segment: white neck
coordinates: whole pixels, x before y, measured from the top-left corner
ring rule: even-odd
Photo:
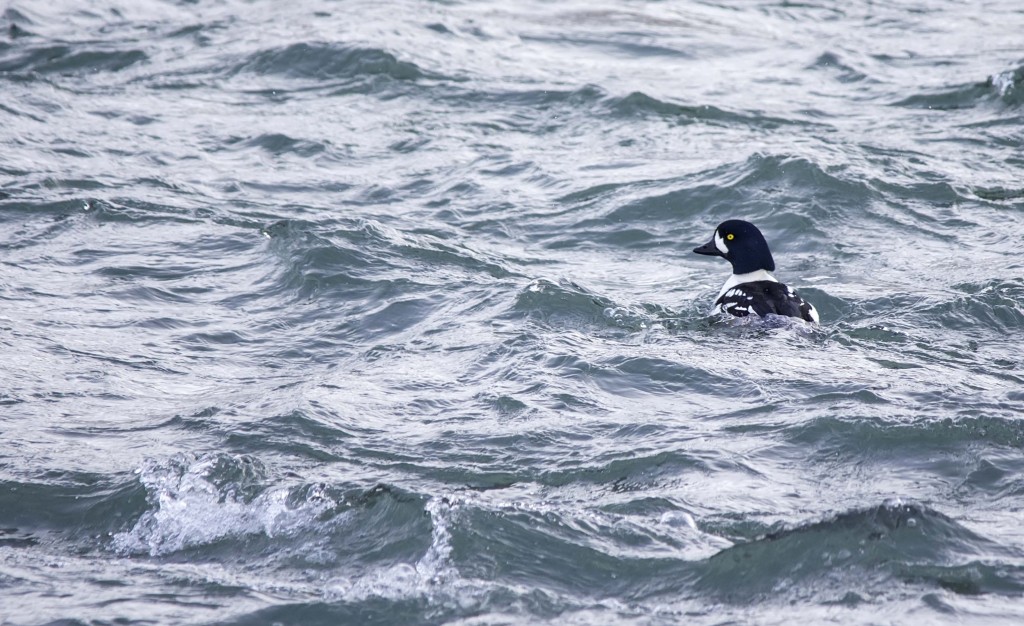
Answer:
[[[763,281],[778,282],[778,280],[767,271],[768,270],[760,269],[752,272],[741,274],[732,274],[725,283],[718,296],[720,298],[730,289],[740,284],[757,281]]]

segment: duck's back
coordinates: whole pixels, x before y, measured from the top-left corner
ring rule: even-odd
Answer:
[[[795,291],[782,283],[768,280],[760,280],[738,284],[725,291],[716,301],[722,311],[742,318],[752,313],[762,317],[768,314],[801,318],[810,322],[818,322],[818,316],[813,306],[801,299]]]

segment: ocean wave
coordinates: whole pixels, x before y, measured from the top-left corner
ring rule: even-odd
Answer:
[[[298,220],[279,221],[264,228],[262,232],[271,240],[271,249],[282,258],[281,288],[296,290],[299,297],[305,299],[325,290],[334,290],[350,287],[354,296],[369,289],[376,297],[372,300],[388,300],[388,294],[397,291],[424,291],[447,284],[454,280],[478,281],[483,276],[500,279],[514,275],[496,258],[453,242],[449,243],[436,234],[403,232],[376,220],[343,220],[329,228]],[[407,278],[404,269],[419,269],[411,273],[419,278]]]
[[[830,126],[809,116],[799,119],[771,115],[758,111],[730,110],[711,103],[678,103],[637,90],[623,95],[613,93],[598,85],[587,84],[571,89],[564,88],[504,90],[469,88],[457,82],[440,85],[437,98],[461,105],[489,103],[503,107],[527,108],[533,115],[526,115],[507,126],[524,131],[542,132],[581,120],[628,120],[647,117],[667,120],[679,125],[700,124],[764,130],[775,130],[790,126],[821,130],[830,130]],[[537,112],[560,114],[558,121],[546,116],[537,119]]]
[[[262,543],[277,543],[296,560],[319,565],[338,562],[381,564],[389,561],[413,559],[429,545],[429,524],[423,525],[424,504],[421,499],[386,486],[341,491],[325,484],[282,485],[259,460],[252,456],[221,453],[192,454],[180,453],[166,459],[148,460],[138,471],[139,480],[146,490],[147,507],[128,529],[114,534],[110,546],[117,554],[143,554],[159,558],[183,552],[206,554],[237,551],[242,544],[246,550],[261,549],[250,542],[259,538]],[[319,535],[319,540],[309,541],[311,535]]]
[[[874,456],[881,458],[908,458],[912,455],[928,458],[939,451],[986,442],[992,445],[1017,449],[1024,448],[1024,424],[1006,416],[962,417],[958,419],[935,419],[925,415],[914,415],[913,408],[907,408],[886,418],[878,417],[822,417],[788,428],[786,432],[787,439],[794,443],[814,446],[822,456],[860,458],[869,451]],[[889,404],[881,398],[860,397],[855,404]],[[836,402],[837,408],[844,408]]]
[[[538,321],[550,322],[557,320],[559,324],[574,325],[603,325],[608,322],[604,312],[614,305],[611,301],[603,297],[591,294],[581,287],[566,281],[553,282],[545,279],[538,279],[531,282],[526,288],[519,292],[515,305],[516,311]]]
[[[775,130],[785,127],[799,127],[823,130],[828,130],[828,125],[808,119],[799,119],[769,115],[761,112],[728,110],[712,104],[680,104],[653,97],[642,92],[634,92],[620,97],[608,97],[603,100],[603,106],[616,117],[626,117],[651,115],[673,120],[682,124],[698,123],[768,130]]]
[[[1004,103],[1014,106],[1019,106],[1024,103],[1024,65],[1011,70],[1009,70],[990,76],[986,82],[986,86],[991,87],[999,96]]]
[[[790,598],[840,598],[851,592],[874,594],[888,592],[893,576],[923,588],[944,588],[967,593],[1018,593],[1024,589],[1024,582],[1013,571],[1012,560],[1009,571],[990,566],[980,566],[986,573],[971,579],[971,585],[957,586],[962,568],[977,568],[979,560],[1008,556],[999,544],[979,535],[941,513],[922,505],[895,500],[878,506],[844,512],[821,521],[770,532],[755,540],[727,548],[704,563],[695,582],[695,588],[727,602],[745,603]]]
[[[1009,332],[1024,327],[1024,280],[1011,278],[1004,280],[993,280],[980,283],[966,283],[955,285],[954,289],[960,293],[953,298],[932,306],[927,307],[920,313],[948,328],[960,330],[984,328],[999,332]]]
[[[327,146],[324,142],[313,140],[293,138],[282,133],[268,133],[245,139],[234,138],[224,141],[224,147],[245,148],[258,148],[276,156],[288,154],[294,154],[300,157],[307,158],[315,156],[327,150]]]
[[[951,110],[973,108],[988,103],[998,103],[1015,108],[1024,104],[1024,66],[991,75],[983,81],[958,85],[946,90],[912,95],[895,102],[894,106],[943,110]]]
[[[843,60],[840,54],[832,52],[825,52],[816,58],[810,69],[820,70],[835,74],[837,80],[842,83],[852,83],[869,80],[869,75],[864,71],[856,68],[849,63]]]
[[[232,68],[229,74],[248,73],[263,76],[280,76],[302,79],[351,79],[360,77],[383,76],[396,80],[413,81],[424,77],[425,73],[413,63],[400,60],[393,54],[379,48],[364,48],[325,43],[297,43],[283,47],[264,50],[253,54]]]
[[[554,249],[601,246],[640,250],[679,245],[679,241],[690,242],[689,248],[705,240],[718,222],[739,216],[754,222],[771,235],[773,250],[786,250],[798,242],[802,254],[812,254],[829,240],[817,225],[879,200],[879,193],[870,182],[843,175],[804,158],[781,155],[754,154],[740,161],[670,180],[597,185],[562,196],[558,200],[565,208],[549,234],[535,237]]]
[[[952,284],[938,289],[918,293],[896,292],[886,295],[860,299],[848,303],[844,315],[853,324],[843,328],[835,338],[843,343],[857,338],[890,343],[911,343],[922,338],[924,329],[943,328],[961,333],[949,339],[959,338],[964,343],[988,332],[1005,333],[1024,326],[1024,283],[1019,279],[994,279],[975,282],[953,282],[958,277],[950,277]]]
[[[18,74],[56,74],[69,76],[102,72],[117,72],[148,60],[148,55],[140,50],[101,50],[85,48],[85,44],[62,44],[37,47],[10,46],[6,51],[0,48],[0,75],[5,73]]]

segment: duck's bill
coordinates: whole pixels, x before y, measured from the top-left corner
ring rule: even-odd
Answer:
[[[703,245],[693,249],[693,252],[699,254],[713,256],[723,256],[722,252],[718,248],[715,244],[714,238],[710,241]]]

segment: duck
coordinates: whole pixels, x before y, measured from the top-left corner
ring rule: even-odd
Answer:
[[[763,318],[769,314],[798,318],[814,324],[819,324],[819,315],[814,306],[800,297],[795,290],[782,283],[771,274],[775,271],[775,263],[766,240],[761,231],[753,224],[745,220],[731,219],[719,224],[709,242],[694,249],[693,252],[702,255],[723,257],[730,262],[733,271],[719,292],[712,311],[739,317],[747,317],[753,313]]]

